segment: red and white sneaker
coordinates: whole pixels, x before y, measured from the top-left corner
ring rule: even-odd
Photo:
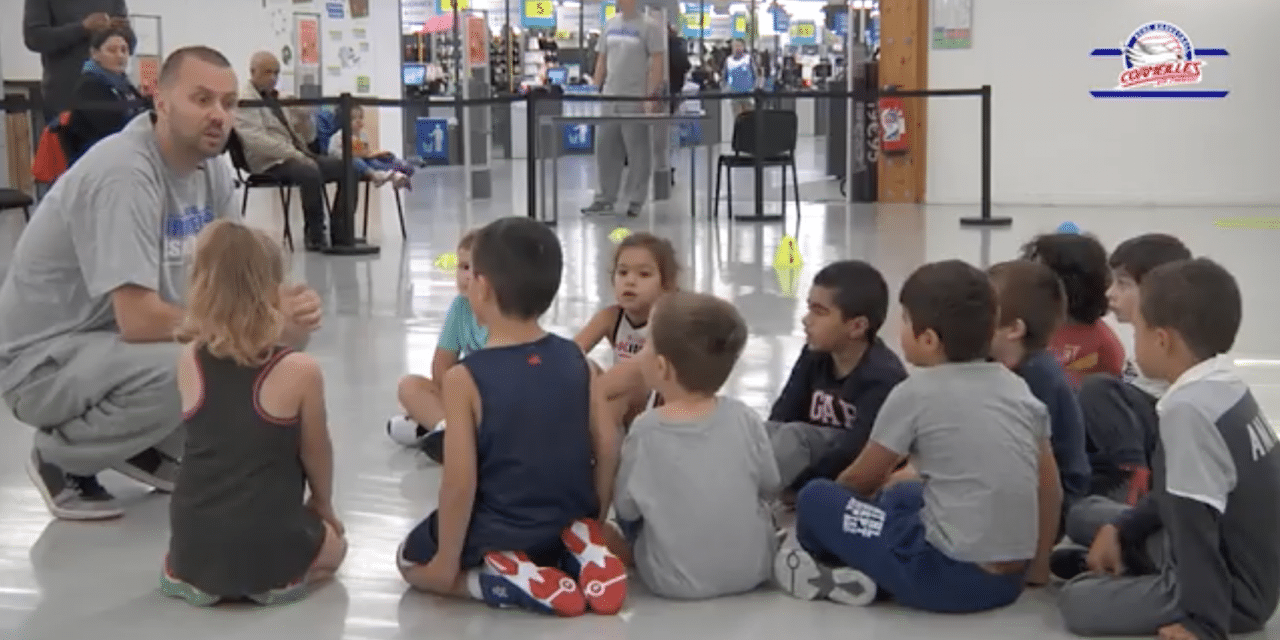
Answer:
[[[489,552],[484,558],[487,566],[523,595],[519,600],[530,608],[565,617],[581,616],[585,611],[586,603],[574,580],[558,569],[537,566],[522,552]]]
[[[625,564],[607,548],[600,523],[594,519],[581,519],[574,522],[562,532],[561,539],[579,566],[578,575],[578,584],[587,604],[594,612],[602,614],[615,614],[624,606],[627,593],[627,576]]]

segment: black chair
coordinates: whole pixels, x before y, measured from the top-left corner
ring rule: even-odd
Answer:
[[[364,185],[364,194],[362,212],[362,227],[361,238],[367,240],[369,217],[370,198],[372,185],[372,179],[367,176],[357,176],[358,181]],[[407,239],[407,235],[402,200],[399,189],[395,188],[393,184],[393,192],[397,209],[400,227],[402,234],[402,240]],[[332,212],[333,209],[333,203],[329,201],[329,197],[326,192],[326,204]]]
[[[278,178],[270,175],[254,173],[250,170],[242,142],[233,129],[228,139],[227,149],[236,173],[237,184],[243,189],[242,206],[242,218],[247,210],[247,204],[250,188],[274,188],[278,190],[283,212],[284,226],[283,241],[290,250],[294,249],[289,212],[294,187],[298,186],[294,181]]]
[[[5,188],[0,188],[0,211],[15,209],[22,209],[25,221],[30,222],[30,208],[34,203],[34,199],[30,196],[23,192],[15,189]]]
[[[761,110],[759,115],[763,120],[763,139],[757,142],[756,112],[748,111],[738,115],[735,119],[731,146],[734,154],[721,154],[718,161],[712,215],[713,219],[718,217],[719,198],[722,172],[727,171],[728,215],[733,218],[732,170],[738,168],[754,168],[757,161],[765,168],[773,166],[782,168],[782,214],[784,218],[787,198],[786,179],[787,166],[791,168],[796,209],[800,214],[800,201],[798,189],[798,175],[795,162],[795,150],[798,134],[798,119],[794,111],[775,109]]]

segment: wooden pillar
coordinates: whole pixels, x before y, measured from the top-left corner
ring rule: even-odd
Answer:
[[[881,38],[881,54],[879,64],[879,83],[881,88],[893,86],[903,90],[928,90],[929,14],[931,0],[880,0]],[[880,154],[878,169],[878,201],[889,203],[920,203],[924,201],[926,169],[926,136],[927,98],[909,98],[904,100],[904,113],[907,124],[907,135],[910,148],[906,154]]]

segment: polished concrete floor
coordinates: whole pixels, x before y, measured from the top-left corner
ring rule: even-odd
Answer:
[[[495,188],[499,197],[469,206],[459,200],[460,171],[443,169],[421,173],[407,202],[409,241],[385,232],[381,255],[365,259],[295,255],[295,271],[326,298],[327,318],[310,349],[324,364],[337,466],[337,505],[346,523],[352,548],[337,581],[300,603],[286,607],[201,610],[162,597],[156,589],[158,565],[167,543],[167,500],[107,473],[103,480],[131,505],[126,518],[102,523],[54,522],[22,471],[32,432],[0,412],[0,638],[61,640],[69,638],[196,639],[584,638],[612,639],[833,637],[886,638],[1066,638],[1049,589],[1028,592],[1014,606],[991,613],[958,617],[907,612],[891,604],[862,608],[796,601],[772,591],[699,603],[664,602],[637,588],[621,616],[558,620],[406,592],[391,558],[402,535],[435,506],[440,468],[394,445],[382,433],[383,420],[396,409],[395,382],[406,371],[426,372],[453,288],[453,277],[433,266],[439,254],[450,251],[461,229],[525,210],[521,168],[495,164]],[[895,289],[912,268],[926,261],[956,257],[982,264],[1011,258],[1028,237],[1070,219],[1111,246],[1128,236],[1155,229],[1179,234],[1198,253],[1218,259],[1235,273],[1245,293],[1246,314],[1235,355],[1268,411],[1280,416],[1280,335],[1273,329],[1280,293],[1274,285],[1276,231],[1215,227],[1216,219],[1280,215],[1280,210],[998,208],[996,214],[1014,217],[1012,228],[987,232],[962,230],[957,221],[975,208],[827,204],[835,187],[824,185],[812,159],[800,171],[806,200],[798,220],[793,206],[785,225],[706,220],[702,205],[691,219],[683,183],[673,199],[635,220],[583,220],[575,210],[588,199],[589,165],[577,158],[563,165],[559,233],[567,260],[561,293],[546,318],[547,327],[569,336],[612,297],[607,274],[612,246],[608,233],[620,225],[652,229],[672,239],[682,254],[684,287],[718,294],[738,303],[753,331],[736,373],[724,391],[765,412],[802,342],[800,321],[806,284],[820,265],[839,258],[862,258],[880,266]],[[771,265],[783,233],[795,235],[805,264],[797,293],[781,289]],[[0,267],[21,227],[20,215],[0,219]],[[896,348],[896,303],[884,333]],[[271,227],[279,221],[256,210],[249,219]],[[1280,637],[1276,624],[1258,637]],[[385,196],[378,206],[394,215]],[[383,227],[396,231],[393,216]]]

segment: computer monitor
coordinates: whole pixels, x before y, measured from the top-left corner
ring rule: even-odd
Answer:
[[[547,77],[547,83],[550,85],[566,85],[569,75],[569,70],[565,67],[552,67],[547,69],[546,75]]]
[[[421,86],[425,84],[426,80],[426,65],[418,63],[404,63],[402,69],[403,84],[407,86]]]

